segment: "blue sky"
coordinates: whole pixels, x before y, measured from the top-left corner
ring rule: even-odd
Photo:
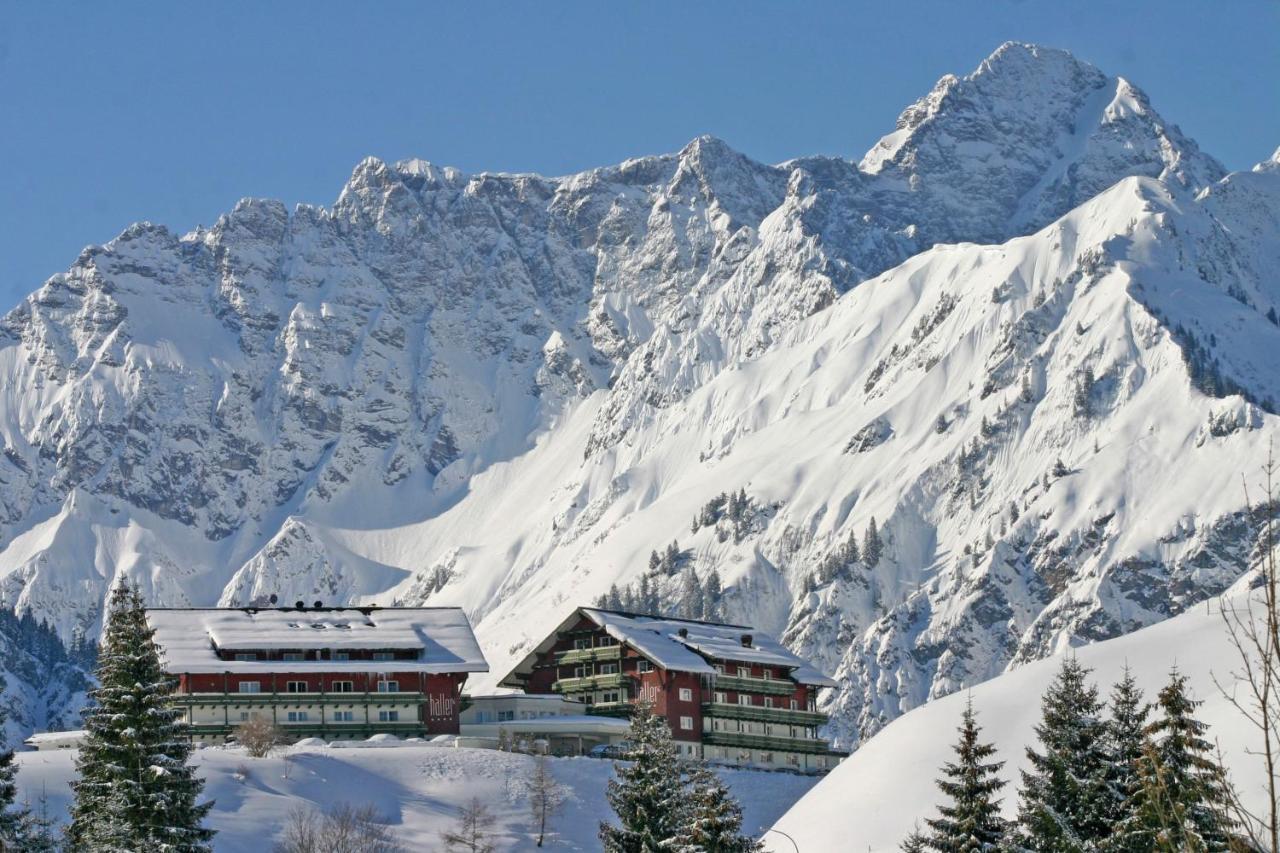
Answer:
[[[6,308],[72,261],[83,246],[108,240],[134,220],[149,219],[181,231],[212,222],[244,195],[328,204],[356,163],[369,153],[391,160],[413,155],[462,168],[561,174],[642,154],[676,150],[695,135],[712,132],[753,157],[772,162],[815,152],[856,158],[890,128],[901,108],[926,92],[943,72],[966,73],[1002,41],[1016,39],[1062,47],[1145,88],[1157,109],[1232,168],[1246,168],[1280,146],[1280,4],[1272,0],[1128,2],[969,0],[861,3],[695,2],[351,3],[304,2],[167,4],[153,3],[22,3],[0,0],[0,302]]]

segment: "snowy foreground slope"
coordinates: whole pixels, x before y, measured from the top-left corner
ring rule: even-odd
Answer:
[[[247,199],[212,226],[181,236],[147,223],[83,254],[0,321],[0,598],[71,632],[97,630],[106,589],[121,574],[139,580],[154,605],[245,604],[275,592],[284,601],[462,604],[477,627],[495,680],[570,609],[618,587],[636,589],[652,550],[679,544],[647,585],[666,609],[692,579],[723,578],[720,614],[775,633],[842,683],[827,701],[837,741],[851,746],[905,710],[1066,646],[1114,637],[1177,613],[1224,589],[1245,571],[1258,520],[1245,516],[1239,479],[1275,432],[1280,386],[1280,169],[1230,174],[1154,111],[1139,89],[1054,49],[1007,43],[966,77],[944,77],[859,164],[824,156],[763,165],[708,137],[680,151],[560,178],[464,173],[418,161],[360,163],[331,209]],[[886,547],[873,566],[848,551],[875,518]],[[727,518],[714,501],[728,491],[746,496]]]
[[[1003,803],[1007,817],[1015,816],[1017,772],[1026,766],[1025,747],[1034,743],[1033,728],[1040,720],[1039,698],[1061,664],[1059,656],[1024,666],[967,691],[941,699],[909,713],[884,728],[807,794],[774,826],[797,840],[802,850],[894,851],[919,820],[936,816],[937,790],[932,784],[942,763],[952,757],[951,747],[967,695],[971,697],[986,739],[998,746],[997,760],[1007,761],[1001,776],[1008,782]],[[1076,654],[1107,694],[1127,664],[1149,699],[1166,683],[1170,668],[1175,665],[1188,677],[1192,695],[1204,701],[1196,715],[1210,725],[1209,736],[1220,745],[1233,780],[1250,808],[1261,809],[1266,800],[1264,769],[1258,756],[1245,753],[1260,746],[1259,734],[1222,695],[1213,678],[1228,687],[1240,660],[1229,642],[1220,608],[1242,605],[1237,591],[1153,627],[1077,650]],[[765,837],[774,853],[795,849],[782,838],[771,833]]]
[[[379,748],[296,747],[286,756],[250,760],[240,750],[211,748],[198,751],[195,759],[206,782],[205,793],[217,802],[208,823],[218,831],[214,847],[220,853],[264,853],[281,837],[288,815],[296,807],[325,809],[342,802],[374,806],[408,850],[437,850],[441,831],[453,829],[459,807],[479,796],[497,818],[495,843],[498,851],[537,850],[531,833],[526,782],[534,760],[528,756],[487,750],[401,745]],[[543,849],[592,851],[600,849],[596,834],[599,822],[613,817],[605,799],[605,787],[612,774],[612,762],[587,758],[558,758],[551,761],[552,776],[566,789],[566,805]],[[816,783],[813,777],[726,769],[722,775],[744,808],[744,829],[762,831]],[[51,815],[64,822],[71,794],[67,784],[74,776],[74,751],[19,753],[18,796],[37,798],[43,790],[48,795]]]

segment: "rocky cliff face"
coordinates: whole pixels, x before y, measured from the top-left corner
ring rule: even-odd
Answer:
[[[1274,424],[1277,290],[1267,277],[1280,246],[1274,169],[1231,176],[1154,112],[1140,91],[1059,51],[1010,43],[965,78],[943,78],[859,164],[818,156],[765,166],[705,137],[675,153],[561,178],[462,173],[421,162],[361,162],[331,210],[246,200],[212,228],[181,236],[144,223],[85,253],[0,322],[0,431],[0,590],[9,604],[48,618],[64,632],[95,628],[109,582],[123,572],[141,581],[157,604],[244,603],[261,596],[466,604],[498,671],[565,609],[646,574],[647,554],[679,538],[679,557],[651,584],[670,601],[687,572],[724,576],[726,611],[779,632],[842,678],[836,731],[847,741],[905,708],[1052,648],[1132,629],[1211,594],[1240,572],[1251,542],[1237,476]],[[750,518],[732,529],[690,523],[720,491],[746,492]],[[875,516],[885,532],[885,558],[875,566],[831,557]]]

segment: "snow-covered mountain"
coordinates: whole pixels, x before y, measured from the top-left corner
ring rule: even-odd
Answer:
[[[0,322],[0,592],[8,604],[47,617],[64,632],[96,626],[110,579],[127,572],[163,605],[247,602],[262,596],[463,604],[474,617],[496,678],[572,606],[640,581],[665,606],[714,571],[725,583],[721,612],[777,632],[841,680],[833,732],[849,744],[913,706],[1063,646],[1117,635],[1164,618],[1226,587],[1245,570],[1257,519],[1245,515],[1239,479],[1275,431],[1279,386],[1280,170],[1230,174],[1156,114],[1137,88],[1056,50],[1007,43],[965,78],[944,77],[859,164],[818,156],[765,166],[706,136],[678,152],[561,178],[463,173],[421,162],[361,162],[331,209],[246,200],[212,227],[181,236],[145,223],[83,254]],[[875,566],[850,557],[874,517],[886,547]],[[673,557],[649,571],[649,554],[676,541]],[[716,497],[736,493],[731,519]]]

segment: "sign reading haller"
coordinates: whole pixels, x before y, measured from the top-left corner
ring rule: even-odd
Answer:
[[[292,738],[319,737],[329,740],[363,738],[386,732],[404,737],[458,733],[461,689],[469,673],[489,670],[465,613],[460,608],[298,607],[287,608],[150,609],[147,613],[168,672],[178,680],[174,701],[185,710],[193,739],[222,742],[236,727],[255,718],[267,718]]]

